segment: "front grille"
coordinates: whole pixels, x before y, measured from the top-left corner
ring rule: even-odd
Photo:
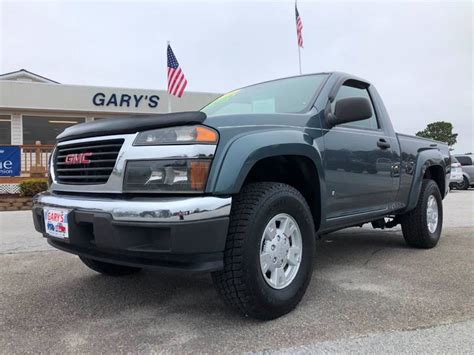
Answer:
[[[124,141],[123,139],[113,139],[115,140],[92,141],[73,144],[67,144],[58,146],[54,158],[54,169],[57,182],[63,184],[81,185],[104,184],[107,182],[113,170],[120,150]]]

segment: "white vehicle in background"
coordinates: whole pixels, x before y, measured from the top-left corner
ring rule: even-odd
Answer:
[[[461,190],[466,190],[470,187],[474,187],[474,158],[472,154],[464,154],[462,155],[456,155],[455,157],[460,164],[462,169],[463,178],[461,182],[454,184],[454,188]]]
[[[457,188],[458,184],[464,183],[463,182],[463,172],[462,167],[458,160],[453,156],[451,156],[451,160],[452,162],[451,164],[450,181],[449,185],[451,189],[453,188]]]

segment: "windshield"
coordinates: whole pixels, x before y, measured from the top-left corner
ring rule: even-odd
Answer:
[[[201,110],[208,116],[232,114],[263,113],[297,113],[302,112],[307,109],[317,90],[327,78],[328,74],[315,74],[276,80],[250,86],[235,90],[221,96],[209,104]]]

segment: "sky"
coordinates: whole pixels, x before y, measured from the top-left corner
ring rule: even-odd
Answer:
[[[65,84],[72,84],[157,89],[166,89],[166,41],[170,40],[176,56],[188,80],[188,91],[224,92],[253,83],[298,74],[298,55],[293,1],[224,1],[44,1],[0,0],[0,72],[11,72],[23,68]],[[366,79],[376,86],[384,101],[396,131],[414,135],[432,121],[451,121],[459,141],[454,147],[456,153],[474,152],[473,73],[473,1],[465,1],[309,1],[299,0],[298,7],[303,23],[304,47],[301,52],[303,73],[327,71],[344,71]]]

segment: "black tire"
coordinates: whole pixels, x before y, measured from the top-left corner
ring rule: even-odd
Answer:
[[[435,247],[440,239],[443,219],[443,211],[441,194],[437,185],[433,180],[425,179],[422,183],[419,199],[416,208],[406,214],[401,216],[401,225],[404,238],[408,246],[427,249]],[[428,199],[431,195],[435,198],[438,208],[438,221],[435,231],[431,232],[428,227],[427,218]]]
[[[224,270],[212,273],[213,280],[219,293],[225,301],[229,305],[245,316],[265,320],[275,319],[289,312],[297,306],[304,294],[311,278],[315,244],[315,234],[313,218],[306,201],[299,191],[288,185],[280,183],[263,182],[246,185],[242,190],[233,200],[229,227],[224,256]],[[297,223],[301,233],[302,247],[301,261],[295,277],[287,286],[281,289],[272,288],[265,280],[260,267],[260,255],[261,239],[266,226],[272,218],[281,213],[285,213],[291,216]]]
[[[124,276],[137,273],[141,271],[141,268],[114,264],[103,262],[85,257],[79,256],[80,260],[87,266],[91,269],[99,273],[110,276]]]
[[[469,182],[466,176],[463,176],[463,181],[455,184],[456,189],[461,190],[467,190],[469,187]]]

